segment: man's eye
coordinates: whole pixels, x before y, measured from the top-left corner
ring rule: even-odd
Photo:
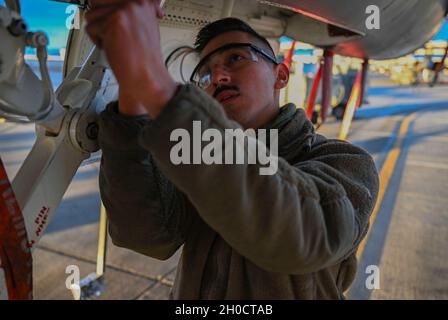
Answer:
[[[232,54],[229,58],[229,60],[228,58],[229,63],[235,63],[237,62],[245,59],[242,55],[238,54]]]

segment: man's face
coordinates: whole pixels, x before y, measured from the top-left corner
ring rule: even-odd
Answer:
[[[273,113],[278,111],[278,93],[275,87],[277,75],[275,64],[264,58],[259,56],[257,61],[251,61],[237,70],[228,70],[222,66],[220,59],[211,59],[211,63],[207,66],[211,71],[211,85],[204,90],[221,103],[228,117],[238,122],[245,128],[257,128],[262,126],[272,118]],[[220,48],[225,45],[233,43],[250,43],[266,51],[253,37],[246,33],[237,31],[231,31],[218,36],[210,41],[201,53],[201,59],[216,49]],[[271,54],[268,50],[267,53]]]

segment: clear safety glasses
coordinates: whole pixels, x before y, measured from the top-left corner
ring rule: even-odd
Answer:
[[[276,65],[278,65],[276,58],[271,56],[262,49],[250,43],[232,43],[221,47],[213,51],[203,58],[196,67],[193,72],[190,81],[205,90],[212,84],[212,71],[214,67],[218,65],[227,71],[232,72],[245,68],[250,63],[259,61],[259,56],[262,56]]]

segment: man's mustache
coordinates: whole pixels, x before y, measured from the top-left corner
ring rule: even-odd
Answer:
[[[215,98],[222,92],[228,90],[233,90],[239,92],[240,90],[238,86],[232,86],[222,85],[217,88],[213,95],[213,98]]]

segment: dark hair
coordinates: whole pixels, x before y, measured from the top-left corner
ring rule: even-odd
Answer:
[[[232,31],[238,31],[246,33],[252,36],[263,43],[271,52],[274,57],[275,55],[274,51],[268,41],[262,36],[256,32],[253,28],[243,21],[239,19],[235,18],[225,18],[211,23],[205,26],[200,30],[198,34],[194,45],[196,51],[200,53],[212,39],[224,33]]]

